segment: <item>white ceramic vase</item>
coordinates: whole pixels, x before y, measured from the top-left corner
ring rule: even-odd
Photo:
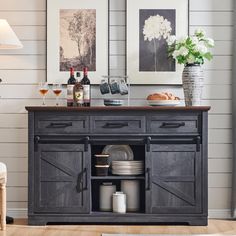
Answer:
[[[100,185],[99,189],[100,189],[99,199],[99,203],[100,211],[112,211],[112,199],[113,193],[117,192],[116,191],[116,186],[111,184],[103,183],[105,184]]]
[[[140,207],[140,184],[138,180],[122,180],[121,183],[121,191],[126,194],[127,207],[127,211],[132,212],[138,212]]]
[[[113,193],[113,212],[118,213],[126,213],[126,194],[125,194],[122,192],[115,192],[117,193]]]
[[[203,88],[204,78],[203,70],[200,64],[187,64],[184,69],[183,71],[182,78],[183,86],[185,101],[186,106],[199,106],[201,105],[202,95]]]

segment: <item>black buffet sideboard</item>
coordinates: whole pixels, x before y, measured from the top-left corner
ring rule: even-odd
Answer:
[[[207,151],[208,129],[208,111],[211,107],[96,107],[84,108],[50,107],[27,107],[29,118],[29,145],[28,208],[28,221],[30,225],[44,225],[48,223],[96,223],[117,224],[121,223],[136,224],[158,224],[162,223],[171,224],[207,225],[208,203],[207,169],[208,157]],[[134,154],[134,160],[143,160],[145,164],[145,174],[136,176],[120,176],[116,175],[96,176],[94,168],[94,154],[100,153],[106,145],[119,145],[117,144],[130,145]],[[135,213],[129,212],[122,214],[99,211],[99,185],[104,182],[112,182],[119,188],[122,179],[140,180],[140,211]]]

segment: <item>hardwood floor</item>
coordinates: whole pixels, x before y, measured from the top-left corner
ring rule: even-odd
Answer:
[[[210,234],[215,236],[218,235],[236,235],[236,221],[216,220],[209,220],[209,225],[206,227],[200,227],[196,226],[192,227],[188,226],[126,226],[117,226],[77,225],[66,225],[35,226],[27,226],[27,220],[20,219],[22,220],[15,220],[15,223],[12,225],[7,225],[6,232],[0,231],[0,236],[99,236],[103,233],[116,233],[141,234],[139,233],[148,234],[198,234]]]

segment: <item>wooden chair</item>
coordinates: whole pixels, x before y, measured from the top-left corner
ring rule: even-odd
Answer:
[[[1,220],[0,222],[1,226],[1,230],[5,230],[6,228],[6,191],[7,173],[7,169],[5,164],[0,162],[0,208]]]

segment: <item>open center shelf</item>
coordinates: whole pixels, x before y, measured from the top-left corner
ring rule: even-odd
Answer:
[[[96,159],[95,154],[101,154],[106,146],[107,145],[91,145],[91,174],[92,172],[91,179],[91,187],[92,205],[91,209],[94,214],[101,212],[103,215],[112,211],[107,211],[101,210],[101,201],[100,197],[102,196],[100,186],[104,184],[109,183],[115,187],[117,191],[123,191],[122,186],[122,181],[135,181],[138,186],[138,196],[133,197],[138,199],[138,209],[134,212],[130,211],[128,203],[130,199],[126,199],[127,209],[127,213],[125,214],[145,213],[145,176],[144,172],[140,175],[116,175],[112,174],[112,170],[111,166],[112,160],[112,156],[109,162],[110,166],[107,176],[97,176],[95,165],[96,165]],[[145,145],[129,145],[133,153],[133,161],[143,161],[143,166],[145,171]],[[126,198],[129,198],[129,194],[127,194]],[[111,204],[112,202],[112,196],[111,198]],[[111,208],[112,210],[112,203]]]

